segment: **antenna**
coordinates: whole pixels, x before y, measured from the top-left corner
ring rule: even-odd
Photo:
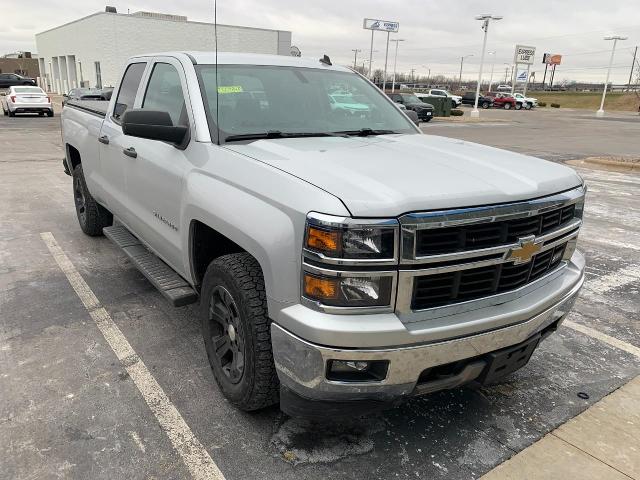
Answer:
[[[217,140],[217,144],[220,145],[220,133],[219,110],[218,74],[218,47],[217,24],[217,0],[214,0],[214,29],[215,51],[215,74],[216,108],[216,118]]]

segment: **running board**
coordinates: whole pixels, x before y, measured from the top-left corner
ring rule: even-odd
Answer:
[[[197,302],[198,296],[194,289],[179,275],[175,271],[149,250],[124,226],[119,225],[103,228],[104,235],[108,238],[126,254],[134,265],[160,292],[173,306],[178,307]]]

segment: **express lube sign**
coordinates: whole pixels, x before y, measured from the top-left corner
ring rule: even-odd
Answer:
[[[533,65],[534,61],[536,47],[526,46],[520,45],[516,45],[515,50],[515,58],[514,63],[518,64],[522,64]]]

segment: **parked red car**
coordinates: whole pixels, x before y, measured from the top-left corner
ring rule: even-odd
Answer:
[[[506,110],[513,108],[516,108],[517,103],[515,98],[506,93],[496,92],[488,92],[485,96],[493,99],[493,106],[497,108],[503,108]]]

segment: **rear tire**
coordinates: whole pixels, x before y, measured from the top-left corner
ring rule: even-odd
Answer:
[[[10,110],[9,109],[8,114],[11,117],[15,117],[16,113]]]
[[[219,388],[228,401],[241,410],[248,411],[260,409],[277,403],[279,399],[279,383],[273,359],[270,332],[270,321],[267,315],[266,296],[262,271],[257,261],[248,252],[221,256],[209,264],[203,280],[200,304],[200,312],[205,346],[210,365]]]
[[[47,111],[47,115],[48,117],[52,117],[54,116],[54,112],[53,111],[49,111],[48,113]]]
[[[91,195],[87,187],[81,164],[78,164],[73,171],[73,185],[74,201],[77,215],[80,226],[83,232],[90,236],[99,236],[103,234],[102,229],[113,224],[113,216],[108,210],[97,203]]]
[[[517,110],[523,109],[522,108],[522,104],[520,103],[516,103],[515,108]]]
[[[532,108],[532,104],[530,103],[526,103],[525,105],[525,109],[527,110],[531,110]]]

